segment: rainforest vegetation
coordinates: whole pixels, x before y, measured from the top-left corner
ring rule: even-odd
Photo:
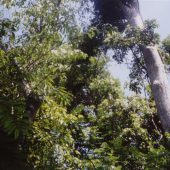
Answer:
[[[164,66],[167,72],[170,61],[170,36],[161,42],[158,34],[154,32],[157,25],[154,20],[144,22],[144,31],[129,24],[127,18],[117,9],[112,21],[109,20],[112,15],[109,11],[105,12],[104,8],[111,8],[120,0],[115,0],[113,4],[110,0],[111,6],[101,4],[102,0],[97,2],[69,0],[0,0],[0,121],[0,170],[154,170],[170,170],[170,138],[164,125],[158,110],[153,93],[152,83],[149,78],[144,57],[140,49],[149,45],[156,45]],[[108,64],[112,59],[122,64],[130,54],[131,58],[130,64],[130,82],[127,86],[132,95],[126,95],[119,80],[114,78],[108,70]],[[81,22],[85,17],[91,15],[88,24]],[[127,1],[129,9],[132,1]],[[108,51],[112,51],[112,56],[108,55]]]

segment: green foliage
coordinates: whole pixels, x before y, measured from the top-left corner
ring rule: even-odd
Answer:
[[[168,53],[170,53],[170,37],[168,36],[162,43],[165,51]]]
[[[163,57],[163,61],[168,65],[170,64],[170,36],[169,36],[163,40],[162,45],[162,51],[160,51]]]
[[[104,41],[105,46],[105,50],[110,49],[113,51],[113,58],[119,63],[125,62],[126,58],[130,53],[132,57],[129,61],[130,75],[129,73],[130,80],[130,84],[129,88],[133,91],[137,93],[141,93],[142,90],[144,85],[147,78],[147,74],[145,65],[143,57],[140,50],[141,46],[154,45],[159,43],[159,35],[155,33],[155,28],[157,28],[157,25],[154,19],[150,21],[146,21],[145,24],[145,30],[141,31],[140,29],[128,26],[126,28],[124,32],[124,33],[119,32],[117,28],[113,28],[112,26],[107,26],[105,30],[105,35],[103,39]]]
[[[69,15],[70,8],[67,8],[70,1],[63,2],[50,0],[49,1],[37,0],[29,4],[28,1],[18,1],[18,7],[23,10],[15,16],[21,23],[14,23],[4,19],[0,27],[0,45],[2,46],[0,52],[0,130],[11,137],[10,141],[15,144],[16,154],[22,153],[25,165],[15,168],[16,170],[25,169],[45,170],[88,169],[113,169],[117,170],[124,169],[128,170],[159,169],[169,169],[170,157],[167,138],[163,133],[158,116],[156,114],[155,106],[151,98],[147,100],[137,96],[129,97],[125,97],[120,86],[119,81],[113,78],[109,73],[106,68],[108,60],[101,50],[113,49],[115,53],[114,57],[118,62],[122,62],[129,49],[132,50],[134,64],[132,70],[136,70],[131,75],[132,80],[137,79],[137,87],[140,83],[139,77],[144,74],[143,61],[139,54],[138,47],[142,44],[157,43],[156,36],[153,32],[154,23],[147,23],[148,29],[143,34],[137,29],[127,27],[126,34],[121,34],[117,29],[109,26],[102,27],[103,35],[99,29],[92,27],[86,34],[81,34],[78,28],[73,31],[75,25],[73,16]],[[32,104],[36,96],[41,102],[34,116],[34,120],[30,121],[30,116],[27,111],[27,106]],[[29,86],[28,90],[34,91],[33,96],[26,96],[23,86],[23,82],[27,82]],[[19,36],[15,36],[19,27],[24,32]],[[11,152],[7,150],[6,154],[10,157]],[[74,36],[77,30],[77,35],[74,42]],[[9,148],[6,143],[3,148]],[[24,27],[17,26],[20,24]],[[104,48],[102,45],[104,40]],[[31,97],[31,101],[27,99]]]

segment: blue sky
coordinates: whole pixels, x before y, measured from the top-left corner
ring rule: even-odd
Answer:
[[[144,20],[149,19],[156,19],[158,24],[159,24],[159,28],[157,30],[161,37],[161,39],[163,39],[169,35],[170,35],[170,0],[139,0],[140,6],[140,11],[142,16]],[[109,64],[109,69],[113,76],[117,78],[121,81],[122,85],[127,81],[128,81],[128,76],[129,72],[125,64],[118,65],[114,61]]]
[[[157,30],[161,37],[161,39],[163,39],[169,35],[170,35],[170,0],[139,0],[140,6],[140,11],[142,16],[144,20],[149,19],[156,19],[158,24],[159,24],[159,28]],[[112,61],[109,65],[109,70],[112,74],[113,76],[117,78],[121,81],[122,85],[127,81],[128,81],[128,76],[129,72],[125,64],[118,65],[116,62]],[[10,16],[9,12],[5,14],[5,15],[9,17]]]
[[[161,38],[165,38],[166,36],[170,34],[170,4],[170,0],[139,0],[140,6],[141,16],[142,14],[143,19],[156,19],[159,25],[159,27],[158,31],[161,36]]]

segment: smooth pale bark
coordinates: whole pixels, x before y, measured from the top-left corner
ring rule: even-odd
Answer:
[[[142,46],[141,48],[142,54],[143,52],[144,59],[146,66],[148,75],[151,83],[151,87],[154,98],[159,116],[160,116],[161,123],[165,132],[169,132],[170,134],[170,88],[169,86],[167,77],[166,72],[159,53],[158,52],[157,48],[154,46]],[[138,27],[142,30],[144,29],[144,25],[141,17],[139,13],[134,11],[134,13],[129,21],[130,25],[133,26]]]
[[[146,46],[142,45],[144,46],[140,46],[140,49],[143,54],[148,74],[151,83],[151,87],[157,109],[164,131],[170,133],[170,91],[165,69],[160,56],[155,46]],[[139,4],[138,0],[94,0],[95,7],[96,9],[102,17],[101,17],[103,21],[101,21],[105,23],[107,22],[114,25],[114,27],[116,22],[117,22],[116,26],[117,25],[121,27],[121,24],[124,22],[128,21],[129,24],[134,27],[138,27],[142,30],[144,30],[144,25],[139,9]]]

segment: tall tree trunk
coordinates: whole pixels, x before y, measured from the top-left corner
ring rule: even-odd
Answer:
[[[170,133],[170,90],[166,74],[165,69],[160,56],[155,46],[144,46],[144,45],[140,47],[140,49],[143,54],[147,70],[148,75],[151,83],[151,87],[157,109],[164,131]],[[118,26],[119,30],[122,31],[124,30],[124,27],[128,21],[129,24],[134,27],[138,27],[142,30],[144,29],[144,25],[139,9],[139,4],[138,0],[93,0],[96,12],[96,14],[99,19],[101,23],[108,23],[113,25],[114,26]]]
[[[154,46],[142,46],[141,48],[142,54],[143,52],[144,59],[146,66],[148,75],[151,83],[151,87],[154,98],[159,116],[160,116],[161,123],[165,132],[170,132],[170,88],[170,84],[168,84],[168,81],[165,69],[160,56],[156,47]],[[129,23],[131,26],[138,27],[142,30],[144,29],[144,26],[142,18],[138,10],[132,10],[133,13],[132,14],[130,20],[129,18]]]

